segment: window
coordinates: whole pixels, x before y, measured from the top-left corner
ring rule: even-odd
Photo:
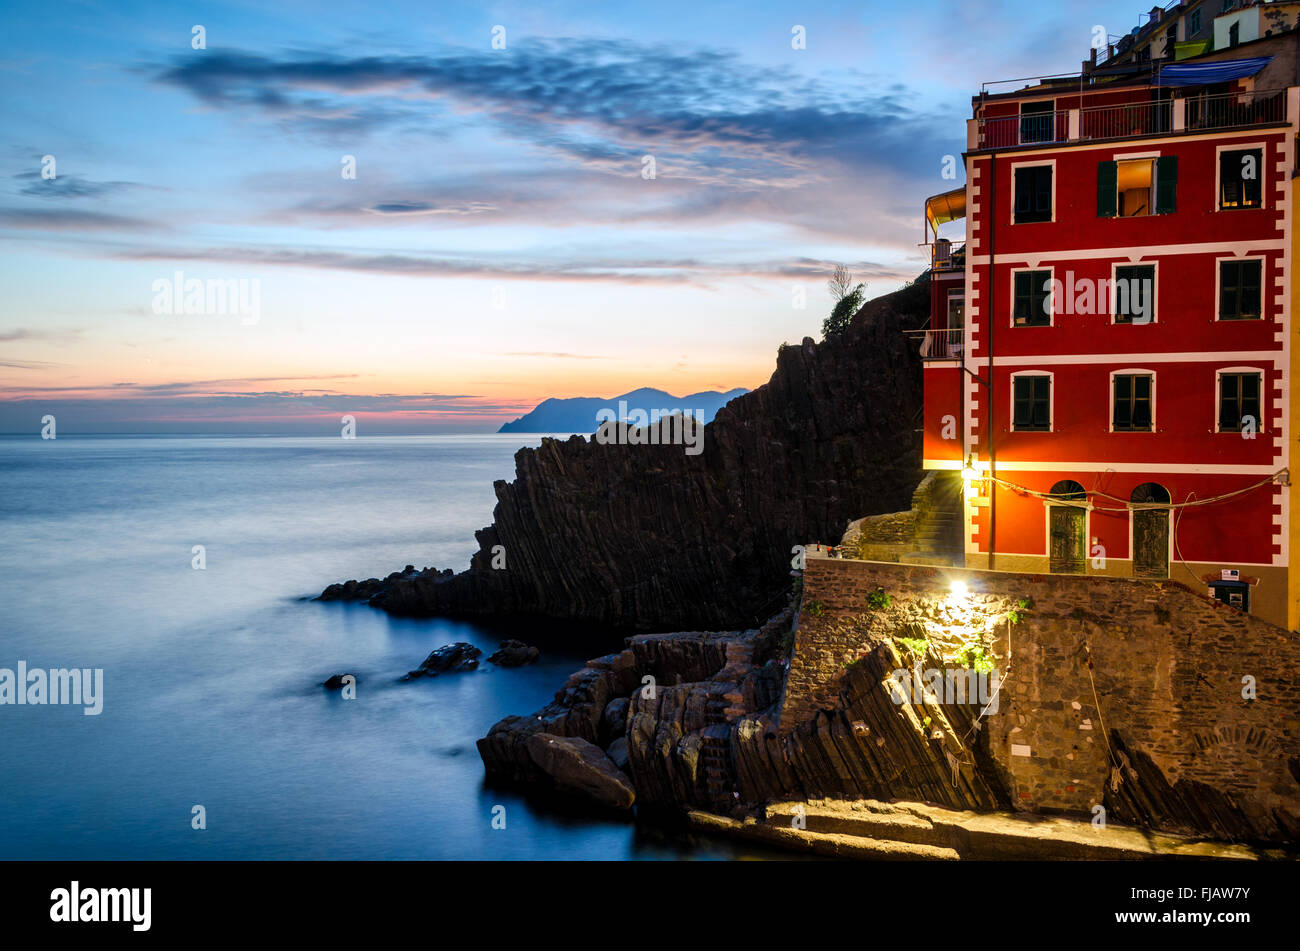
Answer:
[[[1239,23],[1235,23],[1229,28],[1228,35],[1228,44],[1229,48],[1236,47],[1239,43],[1239,33],[1240,35]]]
[[[1118,374],[1113,377],[1113,398],[1112,430],[1118,432],[1150,432],[1152,428],[1152,399],[1153,379],[1151,375],[1139,374]]]
[[[1247,208],[1262,208],[1262,186],[1263,154],[1261,148],[1225,151],[1220,153],[1220,209]]]
[[[1220,291],[1219,320],[1241,320],[1261,318],[1262,259],[1226,260],[1220,262]]]
[[[1050,142],[1055,141],[1055,113],[1054,100],[1043,102],[1021,103],[1020,138],[1022,144]]]
[[[1052,220],[1052,177],[1053,167],[1049,165],[1019,167],[1015,169],[1015,192],[1014,223],[1046,222]]]
[[[1051,322],[1051,291],[1052,273],[1049,269],[1048,270],[1022,271],[1014,273],[1014,296],[1013,325],[1018,326],[1049,326]]]
[[[1177,41],[1177,25],[1176,23],[1166,31],[1165,38],[1164,56],[1171,59],[1175,54],[1175,45]]]
[[[1220,389],[1219,428],[1221,432],[1238,432],[1242,430],[1244,421],[1249,417],[1257,432],[1260,428],[1261,410],[1260,402],[1261,384],[1261,374],[1254,372],[1248,373],[1221,373],[1219,377]]]
[[[1147,324],[1152,322],[1155,311],[1155,265],[1150,265],[1116,266],[1114,286],[1112,293],[1114,323]]]
[[[1025,375],[1013,377],[1013,431],[1050,431],[1051,426],[1050,411],[1050,397],[1051,377],[1044,375]]]
[[[1172,155],[1149,159],[1103,161],[1098,164],[1098,189],[1097,212],[1099,217],[1128,217],[1174,213],[1176,209],[1178,166],[1177,157]]]
[[[1232,9],[1233,4],[1235,0],[1221,0],[1221,13],[1225,13]]]
[[[1191,12],[1188,18],[1187,38],[1190,39],[1201,30],[1201,11],[1199,8]]]

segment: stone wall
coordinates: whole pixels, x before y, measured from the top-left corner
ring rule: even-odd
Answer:
[[[1004,678],[996,711],[981,722],[988,753],[986,784],[1004,789],[1018,810],[1088,814],[1100,803],[1116,821],[1177,831],[1197,831],[1225,838],[1300,839],[1300,637],[1176,584],[1113,578],[1027,574],[827,559],[808,559],[794,652],[779,708],[779,733],[788,736],[843,702],[848,665],[892,637],[926,638],[934,647],[927,665],[942,664],[961,643],[983,640]],[[953,582],[963,582],[971,592],[963,599],[950,594]],[[1255,699],[1242,694],[1253,682]]]

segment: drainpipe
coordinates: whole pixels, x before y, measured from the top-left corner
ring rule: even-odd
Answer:
[[[997,154],[995,149],[991,156],[989,223],[988,305],[987,334],[988,362],[987,366],[988,392],[988,412],[986,418],[986,427],[990,477],[989,488],[989,514],[988,569],[994,569],[996,537],[996,487],[993,481],[996,473],[995,429],[996,423],[996,389],[994,373],[994,348],[995,332],[998,321],[995,304],[997,284],[994,268],[995,258],[995,236],[998,213],[998,196],[996,180]]]

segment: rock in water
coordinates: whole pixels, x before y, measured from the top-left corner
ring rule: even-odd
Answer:
[[[635,799],[635,792],[629,779],[598,746],[577,737],[564,737],[543,733],[535,733],[527,739],[526,749],[534,764],[551,779],[559,790],[584,796],[608,807],[626,809],[631,807]]]
[[[620,771],[626,772],[629,767],[629,757],[628,744],[625,737],[618,737],[608,748],[606,752],[608,757]]]
[[[456,642],[439,648],[430,653],[420,667],[407,673],[406,679],[414,679],[426,676],[436,676],[441,673],[470,671],[477,668],[481,650],[466,642]]]
[[[501,642],[498,650],[488,657],[488,661],[498,666],[507,667],[519,667],[536,662],[539,657],[539,650],[513,638]]]
[[[328,689],[335,690],[342,689],[346,684],[345,678],[352,677],[352,683],[357,682],[354,674],[336,674],[329,677],[322,685]]]

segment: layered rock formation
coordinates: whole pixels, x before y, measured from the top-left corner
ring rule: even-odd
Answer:
[[[923,284],[868,302],[842,337],[781,348],[770,382],[728,404],[705,429],[702,454],[689,456],[681,445],[604,445],[576,436],[566,441],[550,440],[516,454],[516,480],[497,482],[494,524],[476,534],[480,546],[468,570],[452,577],[431,571],[394,575],[380,583],[330,587],[330,597],[364,597],[390,613],[419,616],[486,613],[540,615],[635,629],[729,628],[757,624],[779,606],[788,587],[793,545],[838,538],[851,518],[906,508],[920,476],[920,448],[915,419],[922,405],[920,359],[902,332],[924,324],[927,300]]]
[[[681,809],[694,808],[720,812],[744,812],[768,802],[791,798],[864,797],[928,801],[952,808],[985,810],[1011,807],[999,775],[982,748],[980,732],[972,727],[973,708],[962,705],[896,703],[884,685],[891,671],[904,664],[892,639],[884,637],[864,645],[864,656],[837,676],[835,699],[788,729],[778,729],[779,703],[784,684],[792,611],[786,611],[758,629],[745,632],[646,635],[629,638],[624,651],[594,660],[568,680],[551,704],[531,716],[502,719],[478,745],[488,776],[552,788],[565,788],[541,768],[532,754],[540,736],[577,737],[604,747],[611,762],[626,754],[626,773],[639,803]]]

